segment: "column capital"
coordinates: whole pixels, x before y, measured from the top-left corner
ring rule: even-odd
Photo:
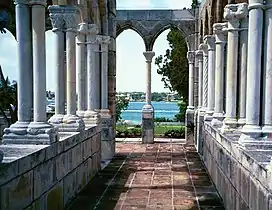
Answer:
[[[213,26],[213,31],[215,35],[215,44],[225,44],[226,42],[227,35],[228,23],[215,23]]]
[[[101,43],[100,41],[101,47],[101,51],[103,52],[107,52],[108,50],[108,46],[110,43],[110,36],[106,36],[102,35],[100,36],[101,38]]]
[[[228,21],[236,21],[242,19],[247,18],[248,14],[248,4],[246,3],[241,3],[237,4],[227,4],[224,8],[224,14],[223,12],[224,19],[226,19]]]
[[[143,52],[144,57],[145,55],[146,61],[147,62],[152,62],[152,58],[155,56],[155,52],[151,51],[145,51],[147,52]]]
[[[199,46],[199,50],[202,51],[204,56],[207,56],[208,54],[208,45],[205,43],[201,43]]]
[[[99,33],[99,29],[98,25],[94,24],[88,24],[88,30],[87,35],[89,35],[93,36],[98,34]]]
[[[65,22],[66,30],[68,31],[72,31],[77,32],[79,21],[80,23],[80,11],[78,7],[76,6],[66,6],[65,5],[63,13],[64,11],[63,17]]]
[[[15,0],[14,3],[15,5],[22,4],[29,5],[30,4],[30,0]]]
[[[48,7],[49,13],[50,11],[49,18],[50,18],[53,29],[51,30],[54,32],[59,31],[63,31],[64,29],[65,23],[64,21],[62,9],[57,5],[52,5]]]
[[[187,57],[189,64],[193,64],[194,62],[195,56],[195,52],[193,51],[188,51],[187,53]]]
[[[41,5],[46,7],[47,3],[47,1],[45,0],[30,0],[29,3],[29,4],[33,6],[34,5]]]
[[[201,50],[197,50],[196,52],[195,50],[195,55],[198,60],[199,61],[203,61],[203,51]]]
[[[215,39],[214,35],[207,35],[205,36],[204,37],[204,41],[208,46],[208,51],[211,51],[209,50],[214,51],[215,49]]]

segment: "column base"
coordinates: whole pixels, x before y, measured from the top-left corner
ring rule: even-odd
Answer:
[[[204,117],[204,121],[212,121],[213,117],[214,111],[207,110],[206,113],[206,115]]]
[[[63,123],[63,121],[64,115],[62,114],[56,114],[52,116],[48,121],[49,123],[57,127],[58,127],[58,125]]]
[[[154,109],[152,105],[146,104],[148,105],[144,105],[144,106],[142,109],[142,143],[145,144],[149,144],[154,143]]]
[[[260,126],[254,125],[245,125],[244,127],[243,125],[242,131],[241,129],[242,134],[239,139],[239,144],[243,146],[246,146],[248,144],[252,144],[260,142],[263,140],[261,136],[262,136],[262,130]]]
[[[80,132],[84,130],[85,130],[85,126],[84,122],[79,116],[75,115],[64,115],[63,119],[62,124],[56,125],[59,129],[60,132]]]
[[[89,110],[85,111],[85,112],[83,120],[86,126],[87,125],[96,125],[100,124],[101,118],[99,113],[95,111],[91,110]]]
[[[214,126],[222,126],[223,124],[224,117],[223,113],[214,113],[213,116],[213,120],[212,118],[211,125]]]
[[[192,110],[193,111],[195,107],[193,106],[187,106],[187,110]]]
[[[272,125],[264,125],[262,128],[262,132],[265,138],[268,138],[272,139]]]
[[[246,123],[246,118],[241,118],[237,121],[239,122],[237,123],[239,127],[243,127]]]
[[[237,120],[234,118],[225,118],[223,122],[223,126],[221,128],[221,133],[230,133],[236,131],[237,131]]]
[[[81,117],[79,118],[84,118],[85,112],[87,111],[80,110],[76,112],[77,116]]]
[[[25,123],[17,122],[19,123],[15,124],[9,128],[4,130],[4,134],[2,143],[5,144],[25,144],[44,145],[51,144],[57,142],[59,139],[58,133],[58,129],[52,125],[45,122],[33,122],[29,123],[27,129],[19,129],[17,130],[18,127],[15,128],[15,126],[21,125]]]

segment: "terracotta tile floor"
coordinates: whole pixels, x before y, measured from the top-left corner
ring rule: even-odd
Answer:
[[[98,173],[87,187],[80,193],[72,204],[68,209],[83,210],[89,210],[93,209],[106,210],[120,209],[124,210],[137,209],[144,209],[149,210],[153,209],[172,210],[176,209],[179,210],[224,210],[223,204],[214,187],[207,173],[205,168],[193,146],[183,144],[173,141],[165,142],[146,145],[141,144],[137,142],[133,143],[116,143],[116,155],[112,161],[105,169]]]

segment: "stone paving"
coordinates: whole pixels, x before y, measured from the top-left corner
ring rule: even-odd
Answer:
[[[149,210],[153,209],[172,210],[176,209],[185,210],[225,210],[222,202],[215,189],[199,156],[194,147],[180,142],[184,142],[184,140],[165,140],[161,141],[157,139],[154,144],[140,144],[139,140],[135,142],[128,140],[124,144],[123,141],[116,143],[116,155],[110,164],[96,175],[88,186],[80,193],[72,204],[68,209],[73,210],[85,210],[90,209],[109,210],[120,209],[124,210],[137,209],[145,209]]]

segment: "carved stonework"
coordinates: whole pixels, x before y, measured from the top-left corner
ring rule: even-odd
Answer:
[[[199,50],[203,51],[203,54],[206,55],[208,54],[208,45],[204,43],[203,43],[199,45]]]
[[[145,51],[147,52],[143,52],[144,57],[145,55],[146,61],[147,62],[152,62],[152,58],[155,56],[155,52],[151,51]]]
[[[223,13],[224,19],[225,19],[229,21],[233,21],[242,19],[247,18],[248,14],[248,4],[246,3],[241,3],[239,4],[229,4],[225,6],[224,11],[224,15]]]
[[[201,50],[197,50],[195,53],[195,55],[198,61],[203,61],[203,51]]]
[[[228,23],[215,23],[213,26],[213,31],[215,35],[216,40],[216,44],[217,43],[221,42],[224,43],[226,42],[227,34],[228,27]]]
[[[33,0],[29,1],[29,4],[32,5],[42,5],[46,7],[47,3],[47,0]]]
[[[65,25],[65,23],[63,17],[63,9],[61,7],[54,5],[53,6],[49,6],[48,9],[50,13],[49,16],[53,29],[52,27],[52,31],[61,30],[63,30]]]
[[[188,51],[187,53],[187,57],[189,64],[193,64],[194,62],[195,56],[195,52],[193,51]]]
[[[104,52],[108,52],[108,46],[110,43],[110,36],[101,36],[101,43],[100,41],[101,47],[101,51]]]
[[[204,38],[204,42],[207,43],[208,47],[208,50],[215,50],[215,39],[214,35],[206,35]]]
[[[80,22],[80,12],[78,7],[74,6],[66,6],[65,8],[65,12],[63,16],[64,17],[65,25],[65,26],[67,30],[71,30],[76,31],[78,27],[78,25]]]

